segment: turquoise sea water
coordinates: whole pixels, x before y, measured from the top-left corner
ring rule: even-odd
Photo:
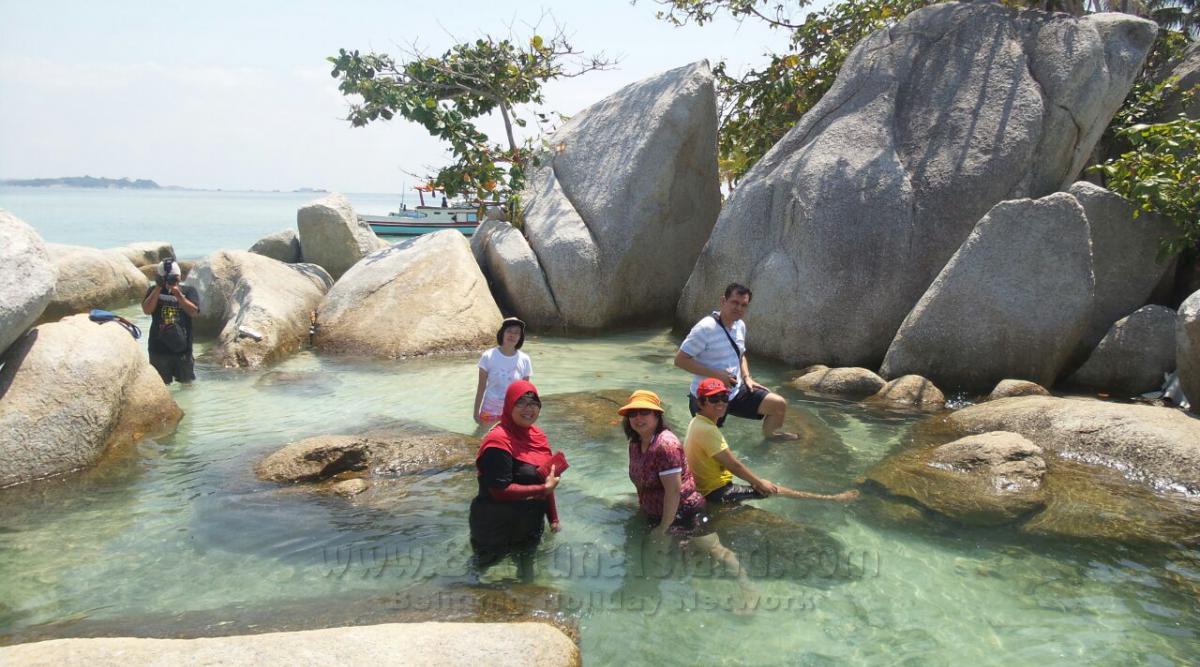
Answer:
[[[170,389],[186,414],[174,435],[129,448],[89,473],[0,494],[0,643],[78,634],[189,636],[420,618],[516,614],[556,619],[576,627],[586,664],[759,664],[764,665],[891,664],[1190,664],[1200,656],[1200,551],[1183,547],[1151,548],[1030,537],[1010,529],[967,529],[929,518],[885,513],[871,497],[845,506],[774,499],[718,518],[718,537],[748,566],[760,607],[747,615],[728,608],[745,600],[742,588],[706,563],[644,541],[615,414],[587,421],[564,407],[576,392],[649,388],[663,396],[677,433],[686,426],[686,377],[669,363],[678,342],[665,330],[645,330],[587,339],[532,335],[526,346],[546,405],[539,423],[572,463],[557,494],[564,531],[543,541],[533,581],[520,581],[511,564],[496,566],[478,582],[464,567],[467,505],[476,488],[471,471],[457,469],[377,487],[352,500],[259,482],[253,465],[288,441],[320,433],[352,432],[399,418],[471,434],[475,354],[377,363],[300,354],[272,368],[249,371],[218,368],[200,359],[196,384]],[[890,452],[907,444],[917,418],[791,394],[790,426],[809,434],[801,444],[764,444],[754,423],[731,421],[727,435],[740,456],[772,480],[815,491],[839,491]],[[787,379],[790,369],[756,359],[755,378],[777,387]],[[237,240],[215,227],[209,245],[243,247]],[[99,235],[94,245],[116,245],[125,241]]]

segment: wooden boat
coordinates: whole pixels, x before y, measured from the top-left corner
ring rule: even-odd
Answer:
[[[441,207],[425,205],[424,194],[429,192],[434,198],[440,190],[432,186],[415,186],[421,202],[417,207],[410,209],[403,204],[400,209],[385,216],[369,215],[358,215],[359,220],[368,224],[378,236],[414,236],[449,229],[453,229],[471,237],[479,223],[478,208],[459,202],[450,205],[443,195]]]

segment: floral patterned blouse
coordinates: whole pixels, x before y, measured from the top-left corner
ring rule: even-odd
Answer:
[[[681,473],[681,498],[677,516],[685,516],[704,508],[704,499],[697,490],[693,476],[687,465],[683,449],[677,437],[669,430],[664,430],[656,436],[643,454],[639,440],[635,439],[629,443],[629,476],[636,488],[641,509],[650,517],[661,518],[665,490],[660,477],[667,474]]]

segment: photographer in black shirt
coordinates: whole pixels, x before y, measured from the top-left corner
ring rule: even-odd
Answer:
[[[173,379],[185,384],[195,380],[193,353],[193,331],[192,318],[199,313],[199,297],[194,287],[180,285],[181,270],[174,258],[167,258],[158,265],[156,272],[156,284],[149,289],[142,303],[143,313],[153,316],[148,338],[149,361],[168,385]]]

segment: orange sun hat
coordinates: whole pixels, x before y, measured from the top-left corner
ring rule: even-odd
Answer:
[[[660,413],[664,412],[659,396],[654,392],[647,390],[636,390],[631,395],[627,404],[618,409],[618,414],[624,416],[628,410],[640,409],[649,409]]]

